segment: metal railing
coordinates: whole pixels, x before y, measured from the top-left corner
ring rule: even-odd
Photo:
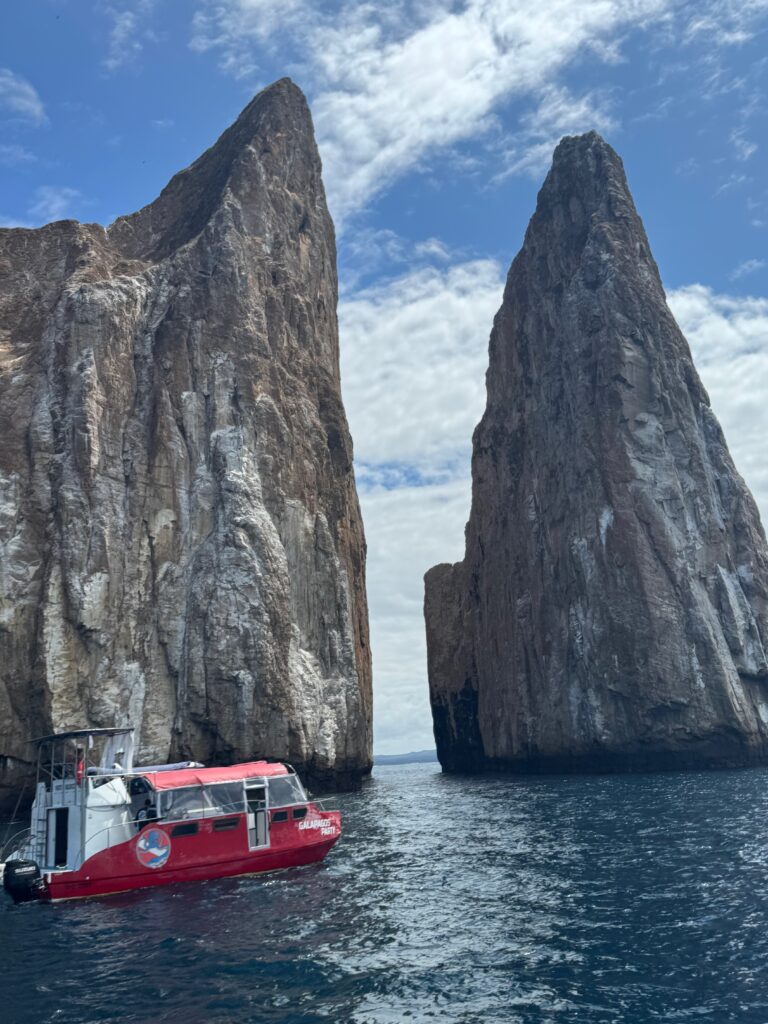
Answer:
[[[338,810],[338,803],[333,795],[328,797],[318,798],[310,797],[307,803],[310,803],[323,813]],[[331,807],[327,805],[331,803]]]
[[[5,862],[8,857],[31,844],[32,834],[31,827],[26,828],[18,831],[5,842],[0,850],[0,861]]]
[[[143,819],[131,819],[124,822],[113,823],[104,827],[89,837],[73,859],[73,864],[68,870],[75,871],[79,870],[88,858],[106,850],[112,848],[111,835],[112,830],[120,830],[120,842],[126,842],[135,836],[141,829],[135,827],[148,825],[153,822]],[[86,855],[88,848],[93,846],[98,839],[103,836],[107,832],[107,839],[106,844],[99,845],[99,848]],[[125,833],[126,829],[132,829],[131,833],[126,837]]]

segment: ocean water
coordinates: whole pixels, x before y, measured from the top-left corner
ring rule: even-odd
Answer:
[[[363,792],[341,795],[344,835],[324,865],[270,876],[176,886],[145,893],[53,905],[14,906],[4,895],[0,904],[0,1020],[5,1024],[107,1024],[111,1022],[237,1024],[393,1024],[401,1022],[644,1024],[650,1022],[768,1023],[768,771],[516,779],[445,777],[434,764],[379,768]]]

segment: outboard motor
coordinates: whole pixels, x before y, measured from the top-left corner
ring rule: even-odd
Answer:
[[[45,887],[38,865],[35,861],[18,859],[6,862],[3,877],[3,882],[5,890],[13,899],[15,903],[29,902],[40,898]]]

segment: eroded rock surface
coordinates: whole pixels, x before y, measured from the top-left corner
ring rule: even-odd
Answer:
[[[768,756],[768,548],[755,503],[734,465],[687,346],[666,304],[661,281],[617,155],[598,135],[592,133],[560,142],[521,251],[513,262],[491,336],[486,411],[474,434],[472,504],[463,563],[436,566],[427,573],[425,606],[431,698],[439,759],[448,770],[504,768],[527,770],[664,767],[750,763]]]
[[[326,206],[309,110],[299,89],[284,79],[259,94],[211,149],[172,180],[155,202],[109,227],[62,221],[37,230],[0,230],[0,774],[6,797],[28,770],[30,737],[82,725],[135,724],[140,730],[140,756],[150,762],[189,755],[210,763],[264,754],[288,759],[317,779],[343,782],[369,770],[371,761],[371,681],[365,584],[365,545],[352,468],[352,448],[339,388],[334,230]]]

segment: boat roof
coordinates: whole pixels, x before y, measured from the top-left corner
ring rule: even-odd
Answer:
[[[133,733],[134,729],[130,727],[126,727],[118,728],[115,727],[111,728],[95,728],[78,730],[58,733],[38,738],[34,742],[41,744],[56,740],[62,740],[93,737],[127,735]]]
[[[141,773],[151,784],[155,790],[165,790],[193,786],[238,781],[250,778],[272,777],[290,774],[285,764],[277,762],[268,762],[263,760],[222,767],[182,769],[169,771]]]

